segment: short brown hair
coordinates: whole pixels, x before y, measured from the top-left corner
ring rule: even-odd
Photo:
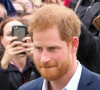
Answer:
[[[1,23],[0,28],[0,36],[3,36],[3,29],[6,24],[11,21],[18,21],[27,26],[28,24],[25,20],[20,17],[9,17],[5,18]]]
[[[81,25],[80,25],[81,23],[79,19],[75,13],[70,9],[66,7],[59,5],[54,4],[50,4],[50,5],[43,6],[43,7],[37,10],[38,11],[34,13],[33,18],[30,23],[29,28],[29,34],[32,35],[33,31],[42,31],[55,25],[58,27],[60,36],[62,40],[67,41],[71,40],[73,36],[75,36],[79,37],[80,35],[81,30],[80,29]]]

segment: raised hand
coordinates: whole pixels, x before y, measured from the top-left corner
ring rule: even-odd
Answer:
[[[27,56],[29,56],[30,59],[33,60],[33,42],[32,42],[30,37],[26,37],[22,40],[27,42],[23,44],[23,47],[25,47],[25,49]]]
[[[16,37],[9,37],[9,39],[7,45],[5,47],[5,51],[3,57],[1,61],[1,68],[6,69],[7,69],[9,64],[13,57],[20,53],[25,51],[25,48],[23,46],[23,42],[19,41],[14,41],[18,38]]]

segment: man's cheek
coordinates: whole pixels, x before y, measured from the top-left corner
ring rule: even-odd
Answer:
[[[65,59],[66,55],[64,53],[61,53],[57,54],[55,58],[57,58],[55,59],[59,61]]]

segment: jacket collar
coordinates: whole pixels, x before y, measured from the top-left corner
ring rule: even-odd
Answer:
[[[92,90],[91,84],[93,81],[92,75],[90,71],[83,66],[82,67],[82,72],[79,83],[78,88],[78,90]]]

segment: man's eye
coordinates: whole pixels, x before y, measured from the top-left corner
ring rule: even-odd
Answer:
[[[34,47],[38,50],[41,51],[43,49],[40,47]]]
[[[54,47],[50,47],[50,49],[57,49]]]
[[[55,47],[50,47],[49,50],[55,50],[57,48]]]

